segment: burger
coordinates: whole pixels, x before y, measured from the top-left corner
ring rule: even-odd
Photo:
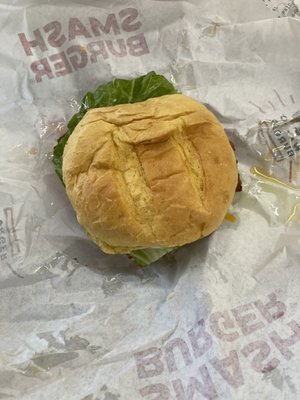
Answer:
[[[217,119],[204,105],[189,97],[176,92],[173,86],[163,77],[153,72],[131,81],[117,80],[98,88],[94,94],[88,93],[83,100],[81,110],[70,120],[68,132],[59,142],[54,151],[54,161],[78,220],[89,236],[106,254],[130,254],[140,265],[145,265],[169,251],[207,236],[220,226],[233,199],[238,183],[238,171],[234,151],[222,126]]]

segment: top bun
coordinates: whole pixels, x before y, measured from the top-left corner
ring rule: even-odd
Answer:
[[[76,212],[79,223],[84,227],[91,238],[105,253],[127,253],[138,248],[161,247],[176,247],[194,241],[210,234],[220,225],[233,198],[238,180],[238,174],[234,152],[221,125],[213,114],[203,105],[189,97],[179,94],[173,94],[150,99],[140,103],[120,105],[89,110],[77,126],[67,142],[63,156],[63,178],[68,196]]]

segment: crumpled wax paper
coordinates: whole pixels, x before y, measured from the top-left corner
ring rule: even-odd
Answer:
[[[300,249],[299,228],[300,180],[299,153],[300,65],[298,38],[300,33],[299,2],[282,0],[142,1],[0,0],[1,37],[0,152],[1,179],[0,184],[0,399],[41,400],[198,399],[300,399]],[[52,147],[65,130],[68,119],[77,111],[83,94],[114,78],[132,78],[152,70],[164,75],[182,92],[206,104],[221,121],[235,146],[244,191],[237,195],[227,217],[219,230],[209,237],[184,247],[146,269],[140,269],[124,256],[107,256],[90,242],[79,225],[51,162]]]

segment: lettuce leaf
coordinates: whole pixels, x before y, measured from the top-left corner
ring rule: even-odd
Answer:
[[[152,71],[147,74],[131,80],[118,79],[99,86],[94,92],[89,92],[83,97],[80,109],[69,121],[67,127],[67,132],[59,140],[57,144],[54,148],[52,160],[55,166],[55,171],[63,183],[62,171],[63,151],[68,139],[87,111],[92,108],[104,107],[122,104],[141,102],[150,98],[159,97],[165,95],[177,93],[173,85],[163,76]],[[172,248],[151,248],[132,251],[129,256],[140,266],[146,266],[157,260],[174,249]]]
[[[176,248],[171,248],[166,247],[162,248],[149,248],[131,251],[130,256],[139,266],[144,267],[156,261],[161,258],[175,249]]]
[[[99,86],[94,92],[89,92],[83,97],[80,109],[69,121],[67,127],[67,132],[59,140],[57,144],[54,148],[53,156],[52,160],[55,166],[55,171],[63,183],[62,171],[63,151],[68,139],[77,125],[84,116],[87,111],[92,108],[104,107],[122,104],[141,102],[154,97],[159,97],[164,95],[178,93],[174,87],[164,76],[156,74],[153,70],[147,74],[131,80],[118,79]]]

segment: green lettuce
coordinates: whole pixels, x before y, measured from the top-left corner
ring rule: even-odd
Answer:
[[[135,250],[130,253],[130,256],[139,266],[144,267],[156,261],[161,258],[175,249],[176,248],[161,247],[163,248],[150,248]]]
[[[59,140],[57,144],[54,148],[53,156],[52,160],[55,166],[55,170],[60,179],[63,181],[62,173],[63,151],[69,137],[72,133],[77,125],[81,120],[89,109],[94,108],[112,106],[120,104],[135,103],[144,101],[150,98],[159,97],[165,95],[177,93],[177,92],[173,85],[163,76],[159,75],[152,71],[147,74],[131,80],[117,79],[99,86],[94,92],[89,92],[83,97],[79,111],[69,120],[67,127],[67,132]]]
[[[135,103],[144,101],[150,98],[159,97],[165,95],[178,93],[173,85],[163,76],[152,71],[147,74],[131,80],[117,79],[99,86],[94,92],[89,92],[83,97],[79,111],[72,117],[68,123],[66,132],[59,140],[57,144],[54,148],[52,160],[55,166],[55,171],[63,183],[62,169],[63,157],[64,148],[68,139],[73,132],[75,128],[88,110],[94,108],[112,106],[120,104]],[[132,251],[130,255],[138,265],[145,266],[150,264],[163,256],[173,250],[173,248],[151,248]]]

